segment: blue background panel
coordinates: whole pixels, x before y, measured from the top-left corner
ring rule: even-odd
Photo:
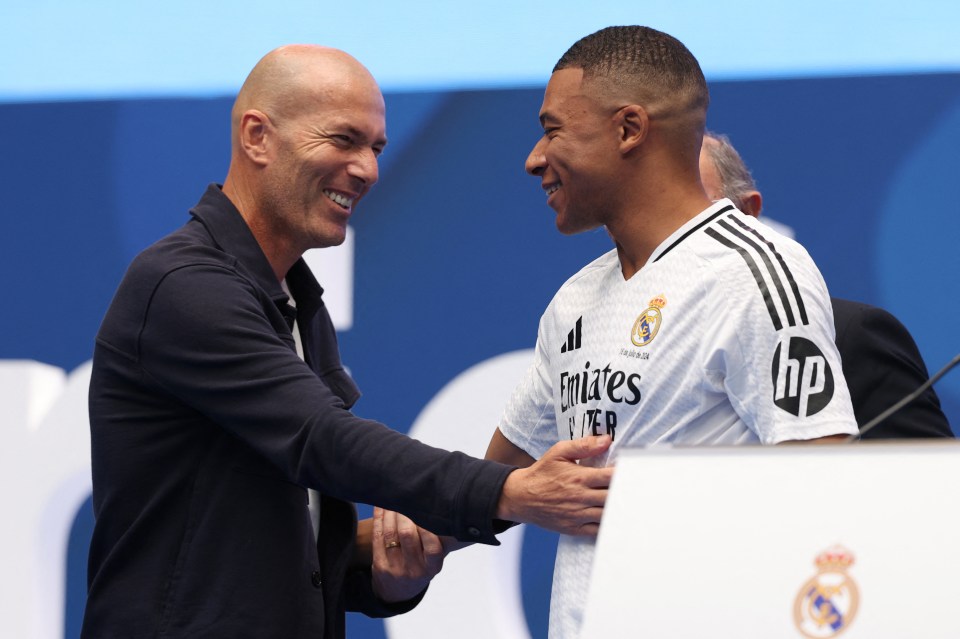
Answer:
[[[561,282],[611,245],[603,230],[568,238],[558,234],[538,181],[523,172],[523,161],[540,134],[537,115],[543,88],[387,94],[389,145],[381,163],[381,183],[359,204],[352,223],[356,232],[353,327],[341,334],[342,355],[365,393],[355,411],[405,432],[426,404],[449,380],[476,363],[505,352],[533,346],[539,316]],[[766,214],[790,226],[817,261],[833,294],[886,306],[912,330],[931,369],[936,371],[960,349],[953,326],[960,320],[959,206],[955,196],[960,140],[960,74],[931,74],[925,75],[713,82],[709,128],[729,134],[753,170],[766,199]],[[127,264],[138,251],[181,224],[209,181],[223,181],[229,158],[229,98],[0,104],[0,115],[7,124],[7,150],[0,158],[0,208],[5,223],[0,238],[0,286],[12,301],[0,318],[0,359],[29,358],[72,369],[91,357],[94,333]],[[544,637],[553,538],[531,531],[523,565],[527,617],[534,637]],[[91,519],[88,506],[78,517],[68,561],[67,637],[75,636],[83,599],[83,568]],[[952,424],[960,424],[960,375],[943,378],[937,388]],[[381,621],[350,619],[356,637],[383,637]]]

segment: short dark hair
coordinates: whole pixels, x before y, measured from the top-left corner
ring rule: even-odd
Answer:
[[[554,67],[553,72],[568,68],[583,68],[585,80],[604,76],[619,83],[626,83],[658,93],[667,92],[688,98],[688,106],[706,109],[709,103],[709,92],[700,65],[690,51],[677,39],[667,34],[645,26],[610,26],[584,37],[571,46]]]

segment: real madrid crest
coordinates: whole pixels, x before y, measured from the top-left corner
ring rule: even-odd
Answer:
[[[835,546],[820,553],[815,560],[818,573],[802,586],[796,597],[794,607],[794,617],[796,628],[806,637],[813,639],[829,638],[839,636],[854,620],[857,612],[859,597],[857,586],[846,572],[854,562],[854,557],[851,552],[840,546]]]
[[[651,342],[656,335],[662,322],[662,309],[667,303],[665,297],[661,294],[650,300],[649,306],[636,320],[632,329],[631,340],[634,345],[639,347],[644,346]]]

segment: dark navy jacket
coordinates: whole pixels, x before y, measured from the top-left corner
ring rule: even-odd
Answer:
[[[144,251],[131,263],[97,335],[89,396],[95,525],[89,558],[89,592],[82,636],[86,638],[154,637],[327,639],[344,636],[345,609],[382,617],[412,607],[379,603],[371,591],[369,570],[348,570],[356,528],[355,500],[403,512],[434,532],[495,544],[495,510],[509,467],[431,448],[348,411],[360,394],[340,363],[335,334],[318,285],[301,259],[288,274],[306,359],[298,358],[286,317],[288,300],[243,218],[215,184],[210,186],[185,226]],[[307,508],[307,486],[322,493],[319,539],[315,542]]]

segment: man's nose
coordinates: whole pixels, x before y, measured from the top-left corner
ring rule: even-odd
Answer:
[[[358,155],[350,165],[350,174],[362,180],[367,186],[371,186],[377,182],[379,173],[377,154],[371,149],[367,148],[359,151]]]
[[[543,152],[543,146],[545,139],[542,137],[535,145],[528,156],[525,163],[525,169],[527,173],[533,176],[541,176],[546,166],[545,156]]]

